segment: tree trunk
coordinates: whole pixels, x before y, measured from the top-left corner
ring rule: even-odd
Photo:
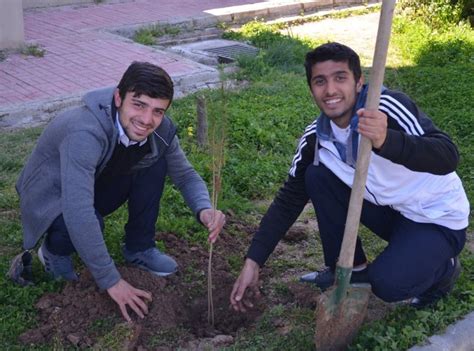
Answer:
[[[206,105],[206,100],[204,96],[199,95],[196,97],[197,107],[197,140],[198,146],[203,147],[207,145],[208,143],[207,137],[208,131],[207,110]]]

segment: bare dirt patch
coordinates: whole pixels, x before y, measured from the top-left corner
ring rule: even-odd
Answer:
[[[84,269],[78,282],[67,283],[61,292],[44,295],[37,303],[39,326],[20,335],[21,342],[27,345],[49,344],[64,348],[76,347],[81,348],[146,350],[170,350],[178,348],[190,350],[199,350],[219,348],[233,343],[238,334],[252,329],[258,319],[265,311],[278,304],[314,309],[319,290],[309,285],[297,282],[300,271],[290,269],[278,272],[270,262],[262,271],[261,277],[264,295],[254,308],[245,314],[235,313],[229,307],[229,295],[256,226],[233,221],[221,235],[214,248],[212,273],[215,320],[214,327],[208,323],[207,281],[208,249],[198,245],[194,245],[170,233],[159,233],[156,238],[164,242],[168,253],[174,256],[180,265],[180,273],[171,277],[161,278],[136,268],[124,266],[119,268],[124,279],[136,287],[152,292],[153,300],[149,305],[149,313],[143,320],[135,316],[131,325],[125,324],[116,305],[105,292],[99,291],[88,271]],[[305,257],[304,252],[312,235],[307,227],[308,221],[301,221],[289,233],[285,241],[280,244],[271,262],[282,260],[299,264],[302,273],[305,269],[303,260],[314,260],[311,256]],[[388,305],[372,300],[367,320],[379,319],[389,310]],[[288,289],[286,294],[275,293],[277,283],[284,281]]]

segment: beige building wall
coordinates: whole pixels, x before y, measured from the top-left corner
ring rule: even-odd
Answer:
[[[22,0],[0,0],[0,49],[11,48],[18,48],[24,41],[24,29]]]

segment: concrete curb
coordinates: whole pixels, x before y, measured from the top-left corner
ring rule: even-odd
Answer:
[[[60,96],[53,99],[49,98],[32,102],[22,103],[5,108],[0,110],[0,130],[11,130],[24,128],[37,127],[46,124],[56,116],[59,111],[67,109],[71,107],[79,105],[83,96],[88,91],[84,91],[73,94]]]
[[[41,126],[46,124],[54,118],[62,111],[82,104],[82,97],[91,90],[87,90],[67,95],[59,96],[53,99],[44,99],[28,103],[24,103],[8,107],[8,109],[0,109],[0,130],[13,130]],[[191,78],[185,75],[177,76],[173,77],[175,95],[173,99],[178,99],[186,96],[203,89],[213,89],[221,86],[220,72],[216,69],[212,69],[194,74]],[[239,88],[246,84],[233,81],[229,81],[227,85],[229,89]],[[225,74],[235,71],[235,67],[229,66],[222,71]]]
[[[282,18],[293,17],[289,19],[303,18],[307,16],[313,16],[320,12],[324,11],[328,12],[332,10],[347,10],[352,8],[356,8],[372,6],[378,4],[381,0],[370,0],[366,1],[356,0],[294,0],[294,3],[272,1],[272,2],[257,3],[210,10],[205,14],[191,18],[180,17],[178,16],[171,20],[137,24],[129,26],[123,26],[115,28],[107,28],[106,30],[129,38],[133,37],[135,31],[148,26],[168,26],[179,27],[188,31],[203,29],[216,26],[223,23],[239,25],[252,20],[259,19],[263,19],[270,22],[278,18]]]
[[[409,349],[409,351],[470,351],[474,350],[474,338],[472,334],[474,331],[474,311],[467,315],[461,320],[452,325],[449,326],[444,334],[431,336],[427,341],[427,345],[421,346],[416,346]]]
[[[107,28],[106,30],[126,37],[131,38],[136,31],[148,26],[160,26],[164,27],[169,26],[178,27],[188,31],[197,30],[216,26],[223,23],[236,25],[257,19],[263,19],[267,21],[278,18],[293,16],[314,15],[320,11],[327,10],[349,9],[358,6],[367,6],[367,2],[360,0],[294,0],[293,3],[275,1],[269,2],[261,2],[253,4],[249,4],[209,10],[204,14],[192,18],[180,17],[178,16],[171,20],[136,24],[129,26],[122,26],[114,28]],[[368,4],[375,4],[379,0],[370,0]]]

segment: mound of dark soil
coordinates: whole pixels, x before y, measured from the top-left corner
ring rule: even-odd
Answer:
[[[20,335],[20,341],[28,345],[48,344],[60,349],[77,348],[145,350],[173,350],[178,348],[192,350],[209,350],[232,344],[239,331],[251,329],[265,309],[280,304],[298,306],[314,309],[319,291],[312,286],[297,282],[295,278],[300,272],[293,270],[277,274],[273,271],[271,263],[263,268],[260,276],[264,294],[255,307],[244,314],[234,312],[230,307],[229,298],[237,273],[256,227],[231,220],[214,246],[212,270],[214,314],[214,326],[208,322],[207,274],[209,254],[208,249],[190,243],[170,233],[159,233],[156,238],[164,243],[167,252],[175,258],[180,266],[178,274],[165,278],[155,276],[137,268],[125,266],[119,268],[122,277],[134,286],[152,293],[153,301],[149,303],[149,313],[143,320],[130,311],[133,323],[125,323],[117,306],[105,291],[99,291],[89,272],[84,269],[78,282],[68,282],[61,292],[46,294],[37,303],[39,326]],[[281,257],[285,260],[291,259],[301,265],[305,259],[304,253],[308,248],[308,228],[304,226],[294,226],[272,256],[276,261]],[[387,307],[374,302],[369,305],[368,320],[377,319],[384,315]],[[272,281],[287,282],[288,293],[281,295],[272,290]],[[231,263],[235,267],[232,274]]]
[[[180,328],[189,336],[179,341],[181,347],[195,338],[212,338],[216,343],[229,342],[239,329],[247,327],[263,312],[263,302],[247,314],[237,313],[230,309],[229,296],[236,277],[231,272],[227,258],[233,255],[243,255],[249,239],[222,233],[214,249],[212,278],[213,282],[214,326],[208,322],[207,274],[209,254],[205,248],[194,246],[172,234],[162,233],[156,238],[163,241],[169,253],[175,257],[180,267],[180,273],[170,277],[158,277],[134,267],[120,267],[119,270],[123,278],[135,287],[151,292],[154,300],[149,304],[149,314],[143,319],[139,319],[133,312],[129,311],[134,321],[130,328],[132,336],[126,340],[128,348],[148,349],[150,342],[156,333]],[[39,312],[39,328],[27,331],[19,337],[24,344],[37,344],[59,342],[64,345],[80,347],[90,347],[96,345],[101,336],[96,333],[104,331],[104,324],[108,324],[109,328],[124,323],[117,306],[105,291],[99,291],[89,272],[84,269],[79,281],[67,283],[64,289],[59,293],[45,294],[36,305]]]

